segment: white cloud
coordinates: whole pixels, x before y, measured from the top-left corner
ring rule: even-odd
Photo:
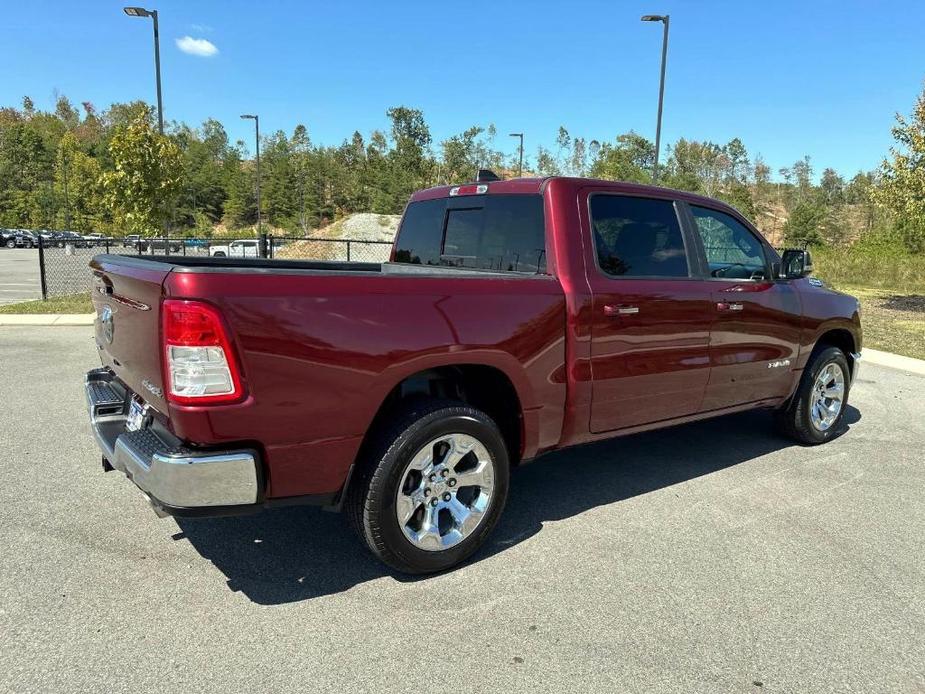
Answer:
[[[219,52],[217,47],[208,40],[201,38],[194,38],[190,36],[185,36],[176,40],[177,47],[183,52],[192,55],[203,57],[210,57],[215,55]]]

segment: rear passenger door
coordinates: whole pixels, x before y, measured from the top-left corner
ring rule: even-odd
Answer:
[[[695,230],[706,278],[711,288],[714,317],[711,333],[711,373],[702,409],[710,410],[784,397],[790,390],[799,347],[802,314],[800,298],[789,282],[773,277],[771,263],[773,253],[757,233],[730,214],[710,207],[689,204],[690,222]]]
[[[698,275],[695,244],[680,224],[681,204],[669,199],[618,194],[602,189],[588,188],[580,196],[580,211],[586,242],[585,263],[592,297],[591,342],[592,400],[590,424],[591,432],[606,432],[694,414],[700,410],[709,374],[709,340],[712,315],[711,286]]]

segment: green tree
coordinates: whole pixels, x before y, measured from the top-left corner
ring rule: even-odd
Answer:
[[[224,184],[224,163],[229,151],[228,138],[221,123],[213,119],[207,119],[198,130],[181,124],[170,137],[181,148],[183,165],[181,189],[172,210],[171,225],[195,229],[197,236],[222,218],[224,204],[227,194]]]
[[[789,217],[784,226],[784,232],[785,240],[788,244],[801,246],[810,245],[819,245],[822,241],[821,228],[825,219],[825,209],[816,201],[809,198],[798,203],[790,213]]]
[[[250,162],[244,162],[242,155],[243,143],[240,143],[227,154],[224,167],[223,185],[226,195],[226,199],[223,208],[223,223],[231,229],[236,229],[255,224],[257,219],[254,168]]]
[[[54,206],[53,193],[49,199],[53,164],[54,150],[49,150],[45,139],[32,126],[31,121],[20,120],[0,129],[0,225],[11,227],[32,227],[49,226]]]
[[[665,182],[669,185],[684,190],[701,193],[713,197],[719,192],[727,176],[729,160],[723,149],[715,143],[694,141],[681,138],[672,148],[666,166]]]
[[[615,142],[599,144],[592,158],[590,169],[591,176],[602,179],[646,183],[651,182],[651,173],[654,162],[655,149],[653,143],[637,133],[632,131],[616,136]]]
[[[462,133],[452,136],[441,143],[442,155],[439,170],[439,181],[446,184],[471,180],[475,175],[480,164],[479,155],[478,138],[485,130],[480,126],[472,126]]]
[[[106,203],[112,215],[114,223],[126,233],[149,234],[162,233],[170,216],[171,207],[181,189],[182,155],[179,147],[171,139],[156,132],[150,125],[150,112],[146,109],[126,125],[118,126],[108,147],[115,169],[102,175]]]
[[[913,252],[925,252],[925,88],[916,101],[910,119],[897,113],[896,124],[891,131],[896,144],[891,149],[891,156],[881,165],[881,184],[874,192],[875,199],[893,215],[897,229],[906,246]]]
[[[54,191],[59,202],[56,223],[58,228],[88,232],[100,230],[105,223],[102,182],[99,162],[81,150],[76,136],[72,133],[66,133],[59,144],[55,166]]]

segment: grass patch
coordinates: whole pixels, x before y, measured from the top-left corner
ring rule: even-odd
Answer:
[[[0,306],[0,313],[5,314],[86,314],[94,312],[89,293],[77,294],[50,298],[46,301],[38,300],[4,305]]]
[[[909,294],[925,294],[925,254],[910,254],[895,246],[856,246],[845,248],[815,247],[811,249],[815,270],[814,274],[834,286],[846,286],[872,288]]]
[[[857,297],[861,303],[861,320],[864,333],[864,346],[920,359],[925,359],[925,293],[906,293],[876,288],[849,286],[838,286],[839,290],[844,291]]]

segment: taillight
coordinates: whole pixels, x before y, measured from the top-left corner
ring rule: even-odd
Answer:
[[[239,400],[243,394],[240,374],[234,353],[221,317],[213,306],[198,301],[167,299],[162,302],[162,331],[167,399],[178,404],[210,404]]]

